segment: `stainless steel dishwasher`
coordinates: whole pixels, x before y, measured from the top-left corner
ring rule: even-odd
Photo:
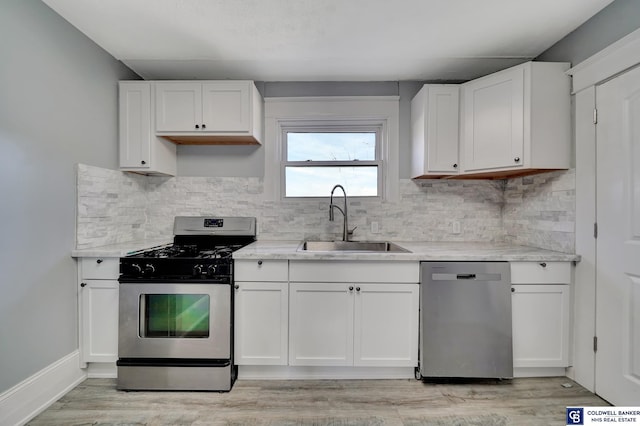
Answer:
[[[421,311],[420,374],[424,378],[513,378],[511,302],[510,267],[508,262],[421,262]]]

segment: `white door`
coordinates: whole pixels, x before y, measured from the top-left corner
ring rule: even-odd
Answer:
[[[151,138],[151,85],[146,82],[121,82],[119,88],[119,131],[120,147],[119,151],[120,161],[120,167],[133,168],[148,168],[151,156],[150,142]]]
[[[353,306],[354,284],[334,283],[290,283],[290,319],[289,364],[299,366],[347,366],[353,364]]]
[[[234,326],[235,340],[235,364],[240,365],[287,365],[288,331],[288,282],[240,282],[236,281],[235,300],[235,322]]]
[[[82,362],[115,362],[118,357],[118,317],[119,295],[119,284],[117,280],[83,280],[81,287],[81,311],[82,319],[81,324],[82,342]]]
[[[599,118],[596,131],[597,141],[597,218],[599,233],[597,241],[596,304],[596,334],[598,338],[598,348],[596,354],[596,393],[615,405],[640,406],[640,68],[636,68],[598,87],[596,93]]]
[[[202,83],[180,82],[155,82],[156,131],[159,132],[190,132],[201,131],[202,121]]]
[[[464,151],[464,166],[466,171],[487,170],[502,168],[521,167],[524,162],[523,154],[524,140],[524,68],[517,67],[466,83],[463,87],[464,107],[463,119],[464,123],[463,139]]]
[[[355,284],[354,353],[354,365],[358,366],[393,367],[417,367],[418,356],[419,290],[419,284]]]
[[[205,131],[234,132],[248,132],[250,129],[250,88],[249,83],[241,82],[211,82],[203,84],[203,122]]]
[[[457,173],[458,169],[459,103],[459,87],[450,85],[438,85],[429,87],[428,100],[428,109],[427,126],[426,130],[428,143],[428,171],[433,172],[442,172]]]
[[[569,285],[524,285],[512,285],[512,317],[513,339],[513,364],[515,368],[524,367],[568,367],[569,339],[570,298]]]

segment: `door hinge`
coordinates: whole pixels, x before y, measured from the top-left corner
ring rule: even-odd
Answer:
[[[595,109],[593,111],[593,124],[597,124],[598,122],[598,111],[599,110]]]
[[[598,226],[597,222],[595,223],[594,224],[594,238],[597,239],[598,237]]]
[[[593,351],[596,352],[597,352],[598,344],[598,340],[597,336],[594,336],[593,339]]]

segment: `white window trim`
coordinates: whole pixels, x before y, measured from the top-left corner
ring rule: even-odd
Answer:
[[[283,130],[297,123],[326,121],[328,123],[345,122],[356,123],[360,122],[381,126],[380,156],[383,163],[382,172],[382,188],[381,199],[388,201],[398,201],[399,193],[399,96],[365,96],[363,97],[307,97],[285,98],[265,98],[265,161],[264,194],[266,200],[280,201],[285,199],[282,189],[281,171],[283,167]]]

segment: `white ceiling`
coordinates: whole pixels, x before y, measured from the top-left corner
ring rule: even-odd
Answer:
[[[611,0],[251,0],[42,0],[49,6],[108,52],[146,79],[249,79],[259,81],[363,81],[402,80],[466,80],[534,58],[609,4]]]

